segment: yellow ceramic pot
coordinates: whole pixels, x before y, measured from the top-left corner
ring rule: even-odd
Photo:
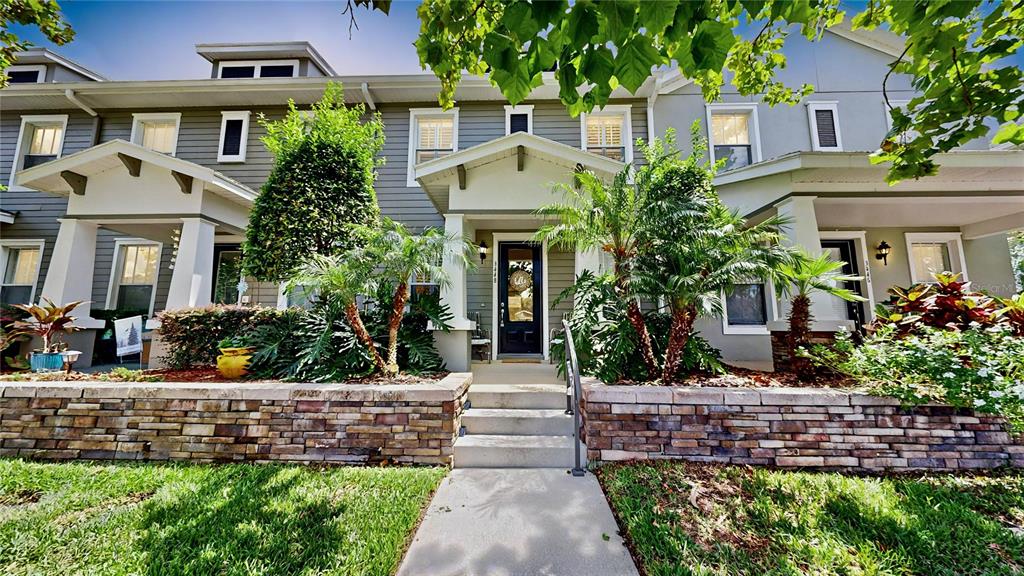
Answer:
[[[239,347],[237,348],[220,348],[221,355],[217,357],[217,366],[220,373],[226,378],[237,379],[247,374],[246,369],[251,358],[254,349],[249,347]]]

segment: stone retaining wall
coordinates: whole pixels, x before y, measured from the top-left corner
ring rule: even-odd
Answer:
[[[823,389],[790,389],[690,388],[615,386],[591,383],[584,386],[583,405],[585,439],[590,461],[662,458],[755,465],[881,471],[920,469],[941,470],[991,468],[1006,465],[1024,468],[1024,442],[1010,437],[1001,418],[935,405],[903,408],[894,399]]]
[[[371,463],[386,460],[403,463],[440,465],[449,464],[465,398],[473,376],[457,372],[432,385],[226,384],[42,382],[0,383],[0,456],[48,459],[182,460],[205,461],[295,461],[311,463]]]

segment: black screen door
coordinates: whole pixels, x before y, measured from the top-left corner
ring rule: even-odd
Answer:
[[[824,251],[831,253],[831,259],[846,262],[842,269],[843,274],[856,276],[860,275],[855,255],[854,244],[853,240],[821,240],[821,246]],[[847,313],[847,319],[854,321],[858,330],[862,327],[865,321],[865,314],[863,302],[845,302]],[[861,282],[857,281],[845,282],[844,287],[862,296]]]
[[[502,354],[540,354],[542,346],[542,310],[541,251],[539,245],[527,243],[503,243],[499,243],[498,298],[498,327],[499,345],[498,352]]]

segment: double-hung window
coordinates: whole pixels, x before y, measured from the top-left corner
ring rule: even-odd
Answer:
[[[631,138],[631,107],[627,105],[610,105],[581,115],[581,132],[582,148],[587,151],[604,156],[622,162],[631,162],[633,158]]]
[[[64,140],[68,119],[68,115],[48,115],[44,116],[23,116],[9,183],[13,188],[15,174],[21,170],[33,167],[58,158],[62,155]]]
[[[133,117],[133,123],[131,141],[152,150],[174,156],[176,151],[178,133],[181,117],[181,113],[135,113]]]
[[[713,161],[724,160],[723,170],[737,169],[761,161],[759,138],[757,104],[737,103],[735,104],[707,104],[707,117],[710,153]]]
[[[224,111],[222,115],[221,133],[218,148],[218,162],[245,162],[250,111]]]
[[[905,233],[912,283],[935,282],[934,275],[943,272],[960,273],[965,281],[967,277],[966,261],[963,250],[961,236],[957,231],[948,233]]]
[[[146,311],[148,315],[152,315],[159,269],[162,245],[161,243],[142,240],[127,239],[117,241],[115,245],[115,265],[108,297],[107,307],[121,310]]]
[[[416,302],[423,297],[437,294],[439,289],[438,285],[433,279],[426,275],[414,275],[409,282],[409,296],[410,302]]]
[[[415,175],[415,166],[425,162],[450,155],[458,150],[458,108],[445,111],[438,109],[410,109],[410,139],[407,184],[411,186],[416,186]]]
[[[817,151],[843,151],[839,125],[838,102],[808,102],[807,107],[812,140],[812,150]]]
[[[2,283],[0,283],[0,304],[4,305],[19,304],[28,304],[34,302],[44,245],[44,240],[5,240],[0,243],[0,256],[2,275]]]

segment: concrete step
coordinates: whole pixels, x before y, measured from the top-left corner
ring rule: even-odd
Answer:
[[[572,436],[551,436],[541,435],[533,436],[511,435],[467,435],[457,439],[454,446],[453,467],[458,468],[572,468],[574,460],[573,440]]]
[[[566,404],[565,386],[554,384],[517,384],[513,385],[472,385],[469,390],[469,398],[472,408],[522,409],[564,409]]]
[[[501,435],[535,435],[572,436],[573,417],[564,413],[564,409],[510,409],[472,408],[463,413],[462,423],[468,434]]]

